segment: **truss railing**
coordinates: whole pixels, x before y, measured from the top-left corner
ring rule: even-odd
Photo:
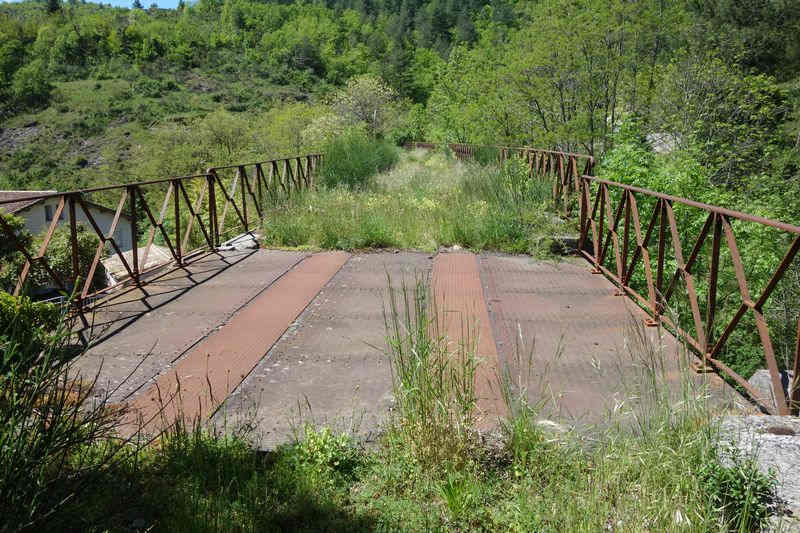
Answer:
[[[595,273],[603,274],[616,285],[620,296],[628,296],[649,314],[648,325],[664,324],[699,355],[696,371],[715,370],[737,384],[766,412],[797,415],[800,407],[800,324],[788,335],[794,340],[781,366],[776,356],[775,344],[764,309],[800,251],[800,227],[790,224],[591,176],[595,160],[587,155],[539,149],[494,146],[501,161],[516,156],[526,160],[531,178],[553,180],[553,203],[566,215],[577,202],[579,209],[579,254],[590,262]],[[770,376],[773,398],[766,397],[721,359],[737,335],[756,335]],[[762,242],[781,251],[771,264],[763,264],[769,253],[745,263],[740,250],[742,235],[760,235]],[[452,143],[449,148],[460,159],[474,159],[485,146]],[[432,149],[441,146],[433,143],[413,143],[410,147]],[[748,275],[748,267],[758,262],[759,276]],[[787,387],[784,383],[786,370],[792,370],[794,378]],[[685,316],[671,312],[682,305],[686,307]],[[583,172],[577,172],[580,161],[585,161]]]
[[[584,175],[580,187],[580,253],[650,314],[652,322],[664,322],[700,355],[701,362],[697,369],[713,368],[733,380],[767,411],[782,414],[797,413],[799,388],[792,383],[787,397],[764,307],[794,260],[800,247],[800,227],[789,224],[628,185]],[[770,375],[775,405],[720,358],[729,346],[734,332],[750,326],[755,327]],[[760,268],[769,275],[748,280],[746,264],[741,255],[737,234],[750,234],[754,232],[767,232],[770,243],[783,247],[784,252],[778,263]],[[673,304],[679,289],[684,290],[690,319],[683,323],[666,312]],[[792,367],[796,377],[800,352],[800,330],[799,326]],[[720,308],[733,302],[736,311],[721,323]],[[736,290],[721,291],[721,277],[729,277]],[[699,230],[691,227],[691,221],[705,219]]]
[[[301,190],[314,186],[316,174],[322,160],[322,154],[310,154],[304,156],[212,168],[201,174],[58,193],[51,193],[25,197],[26,202],[40,202],[48,205],[49,225],[36,250],[31,250],[6,220],[0,216],[0,236],[19,252],[24,260],[17,274],[13,291],[15,295],[31,290],[33,285],[73,296],[71,303],[84,325],[88,325],[85,314],[100,295],[125,285],[144,287],[150,274],[171,264],[179,268],[188,260],[204,253],[215,251],[227,237],[251,232],[257,228],[268,206],[289,198]],[[106,288],[98,276],[102,259],[117,257],[123,273],[119,284]],[[51,265],[47,255],[59,231],[65,232],[70,261],[68,267]],[[81,237],[85,231],[99,239],[90,262],[85,261],[87,241]],[[20,200],[0,200],[0,213],[4,205]],[[168,253],[154,254],[155,245]]]

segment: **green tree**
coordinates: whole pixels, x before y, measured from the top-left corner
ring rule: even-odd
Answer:
[[[697,149],[697,157],[709,168],[714,182],[728,187],[741,185],[747,177],[768,171],[773,157],[779,152],[781,141],[781,125],[787,118],[788,105],[786,93],[776,84],[775,80],[765,75],[746,75],[728,66],[719,58],[685,55],[674,60],[664,71],[664,80],[652,118],[652,128],[669,134],[679,149]]]
[[[363,75],[350,79],[344,87],[333,96],[332,106],[337,114],[353,124],[365,123],[368,133],[374,135],[381,135],[385,133],[396,111],[397,97],[396,92],[381,79],[371,75]]]
[[[17,70],[12,79],[12,94],[16,102],[23,107],[32,107],[39,106],[47,102],[52,89],[44,62],[40,59],[35,59]]]
[[[788,79],[800,72],[800,43],[797,38],[800,33],[800,4],[795,0],[692,0],[688,4],[693,13],[699,15],[697,24],[693,29],[693,39],[706,49],[718,52],[729,63],[735,63],[748,70],[774,75],[781,79]]]

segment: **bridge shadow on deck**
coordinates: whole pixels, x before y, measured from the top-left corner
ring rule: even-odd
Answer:
[[[96,304],[88,316],[89,325],[76,331],[76,334],[82,334],[88,341],[90,348],[97,345],[122,332],[147,314],[156,311],[179,298],[191,290],[212,280],[237,264],[255,254],[258,250],[250,250],[242,252],[212,252],[201,255],[180,266],[171,267],[147,280],[146,284],[141,287],[132,286],[113,293]]]
[[[173,269],[150,280],[143,291],[134,287],[113,294],[98,304],[89,317],[89,348],[76,362],[77,370],[86,379],[97,377],[95,393],[98,398],[111,391],[111,401],[116,402],[125,400],[167,369],[188,350],[228,321],[230,317],[303,258],[307,254],[295,252],[266,252],[262,250],[220,252],[199,257],[180,268]]]

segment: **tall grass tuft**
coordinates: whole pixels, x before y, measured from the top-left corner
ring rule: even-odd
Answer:
[[[14,531],[29,528],[46,521],[66,504],[79,497],[97,473],[116,460],[124,443],[112,438],[119,414],[107,406],[104,399],[95,399],[93,389],[94,383],[85,383],[73,377],[71,357],[75,352],[69,344],[69,328],[63,315],[55,331],[45,331],[44,325],[25,319],[30,303],[16,306],[18,315],[4,325],[0,335],[0,350],[3,363],[0,380],[0,531]]]
[[[396,164],[399,158],[398,149],[385,140],[374,139],[359,131],[350,131],[328,142],[323,149],[325,156],[321,174],[321,181],[324,186],[331,188],[341,185],[356,189],[366,189],[371,185],[372,179],[377,173],[387,170]]]
[[[385,318],[396,408],[389,438],[401,442],[403,446],[423,468],[446,468],[461,465],[468,457],[475,418],[476,394],[474,388],[476,364],[475,350],[471,340],[454,346],[442,332],[442,315],[438,312],[436,300],[426,279],[418,277],[413,286],[408,286],[404,279],[399,288],[390,286]]]

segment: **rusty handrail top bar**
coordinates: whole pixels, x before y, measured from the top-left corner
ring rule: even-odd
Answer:
[[[104,186],[93,188],[36,195],[27,196],[21,199],[0,200],[0,205],[18,202],[22,200],[26,201],[65,197],[68,196],[85,194],[138,186],[145,186],[176,181],[181,181],[193,179],[206,178],[210,175],[204,173],[193,175],[167,178],[142,182],[133,182],[129,183]]]
[[[0,205],[15,203],[22,200],[29,201],[64,197],[74,195],[86,194],[130,187],[137,186],[146,186],[171,182],[203,178],[207,178],[212,175],[208,173],[199,173],[194,175],[178,176],[146,181],[109,185],[91,188],[26,196],[22,198],[0,200]],[[233,165],[218,167],[212,167],[208,170],[219,170],[259,164],[264,164],[273,162],[290,161],[300,158],[322,156],[321,152],[292,157],[268,160],[257,163],[250,163]]]
[[[209,171],[230,169],[245,166],[261,165],[273,162],[289,161],[293,161],[299,159],[310,157],[317,157],[325,154],[319,153],[310,153],[301,155],[255,162],[248,163],[236,164],[221,166],[209,167]]]
[[[588,175],[583,175],[582,179],[621,188],[632,192],[636,192],[665,200],[682,204],[718,214],[732,217],[741,220],[762,224],[796,234],[800,235],[800,226],[797,226],[783,222],[725,208],[720,207],[662,193],[639,187],[624,184]]]
[[[555,155],[559,155],[587,159],[594,161],[594,157],[588,154],[577,153],[569,152],[564,152],[555,150],[541,149],[532,147],[520,146],[505,146],[499,145],[494,147],[503,149],[516,150],[523,150],[534,151],[542,153],[546,153]]]
[[[427,145],[436,146],[440,144],[443,144],[447,146],[464,146],[481,147],[514,150],[525,150],[558,155],[562,155],[570,157],[577,157],[594,161],[594,157],[588,154],[558,151],[525,146],[484,145],[478,145],[467,143],[440,143],[417,141],[415,141],[410,144],[421,145]]]

